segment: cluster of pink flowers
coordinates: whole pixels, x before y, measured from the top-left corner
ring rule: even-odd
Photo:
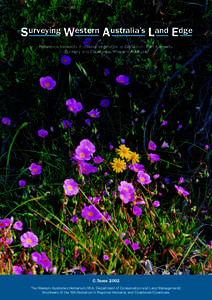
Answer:
[[[66,102],[67,107],[68,105],[68,110],[76,114],[78,112],[82,110],[83,108],[82,104],[80,103],[82,102],[77,102],[73,97],[72,99],[68,99]]]
[[[52,264],[48,257],[47,256],[45,252],[44,252],[41,254],[40,254],[37,252],[33,252],[31,255],[31,259],[35,262],[36,262],[37,265],[41,265],[41,267],[47,271],[51,268]]]
[[[136,200],[134,198],[135,190],[134,186],[130,183],[129,183],[126,181],[121,181],[119,187],[118,185],[119,195],[120,199],[126,204],[131,201],[132,201]]]

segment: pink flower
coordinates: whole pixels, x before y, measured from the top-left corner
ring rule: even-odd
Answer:
[[[124,242],[127,246],[128,245],[132,243],[131,242],[129,239],[125,239]]]
[[[182,195],[186,197],[188,194],[189,196],[189,192],[185,191],[184,188],[183,189],[180,185],[179,188],[176,184],[175,187],[177,190],[179,195]]]
[[[22,275],[23,271],[23,268],[20,266],[13,266],[12,269],[12,273],[13,271],[14,275]]]
[[[166,125],[168,122],[165,120],[164,120],[161,125],[162,126]]]
[[[168,148],[169,146],[169,144],[164,141],[161,147],[164,148]]]
[[[160,206],[160,202],[156,200],[156,201],[153,202],[153,206],[157,208],[158,207]]]
[[[142,171],[141,171],[137,173],[137,177],[138,177],[137,181],[143,185],[151,183],[151,181],[150,176],[146,173]]]
[[[42,137],[43,139],[47,134],[48,136],[48,131],[42,129],[38,131],[38,136]]]
[[[79,192],[78,188],[78,184],[72,179],[66,179],[64,182],[63,188],[64,188],[66,195],[70,196],[75,195]]]
[[[153,150],[153,151],[156,150],[157,147],[155,143],[151,141],[150,141],[148,145],[148,149]]]
[[[107,255],[103,255],[103,260],[108,260],[109,258],[109,256]]]
[[[82,211],[81,215],[84,219],[85,218],[90,221],[102,220],[102,216],[101,214],[95,206],[91,205],[89,206],[85,206]]]
[[[89,116],[95,118],[100,117],[99,113],[100,115],[100,112],[98,112],[98,109],[93,109],[89,112],[86,113],[89,115],[91,115]]]
[[[20,237],[22,246],[26,248],[33,247],[35,247],[38,243],[38,237],[32,232],[29,231],[25,233]]]
[[[17,230],[22,231],[23,229],[22,225],[23,227],[23,223],[20,221],[18,221],[14,223],[13,228]]]
[[[160,158],[157,154],[149,153],[148,155],[152,163],[160,160]]]
[[[45,89],[51,90],[55,87],[53,86],[56,86],[56,81],[55,81],[49,76],[45,77],[41,77],[40,80],[40,85]]]
[[[133,209],[133,214],[137,216],[140,216],[142,213],[142,209],[140,207],[136,206],[134,206]]]
[[[158,174],[156,174],[152,177],[155,179],[159,178],[161,176]]]
[[[45,269],[47,271],[48,268],[51,268],[52,264],[51,262],[46,255],[46,254],[44,251],[41,256],[40,263],[41,267]]]
[[[37,175],[41,174],[41,166],[39,165],[34,164],[36,163],[32,163],[29,168],[29,170],[30,170],[32,175],[34,175],[39,174]]]
[[[39,252],[34,252],[32,253],[31,254],[31,258],[35,263],[36,261],[36,264],[40,265],[41,258],[41,254],[37,253]]]
[[[139,246],[137,243],[133,243],[132,246],[133,250],[135,251],[141,248]]]

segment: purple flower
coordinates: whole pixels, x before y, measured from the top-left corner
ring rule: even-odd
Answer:
[[[210,145],[205,145],[204,149],[207,150],[208,150],[209,146]]]
[[[9,218],[5,218],[4,220],[4,224],[6,228],[7,227],[11,224],[11,220]]]
[[[183,216],[183,219],[187,219],[187,216]]]
[[[141,111],[142,114],[146,112],[143,108]]]
[[[134,196],[135,190],[134,186],[130,183],[129,183],[126,181],[121,181],[119,186],[118,187],[119,193],[120,191],[119,196],[124,203],[126,204],[131,201],[134,201]]]
[[[62,54],[61,61],[64,65],[69,65],[71,62],[71,58],[69,56],[63,55]]]
[[[161,176],[158,174],[156,174],[152,177],[155,179],[159,178]]]
[[[164,141],[161,147],[164,148],[168,148],[169,146],[169,144]]]
[[[93,161],[96,163],[100,163],[104,161],[104,159],[99,156],[97,157],[93,157]]]
[[[92,40],[90,39],[92,38],[86,38],[83,43],[84,43],[85,46],[89,46]]]
[[[100,197],[94,197],[93,202],[94,204],[98,204],[101,199],[101,195]]]
[[[82,110],[83,108],[82,104],[80,103],[82,102],[77,102],[73,97],[72,99],[68,99],[66,102],[67,107],[68,105],[68,110],[74,113],[76,113]]]
[[[35,263],[36,261],[36,264],[40,265],[41,261],[41,254],[37,253],[39,252],[34,252],[32,253],[31,254],[31,258]]]
[[[4,124],[8,126],[10,125],[11,120],[5,117],[3,117],[2,122]]]
[[[49,76],[45,77],[41,77],[40,80],[40,85],[44,88],[50,90],[51,90],[55,87],[56,83],[56,81],[54,80]]]
[[[184,178],[182,177],[180,177],[180,179],[178,183],[180,184],[184,182]]]
[[[94,118],[100,117],[100,114],[99,116],[100,112],[98,112],[98,109],[93,109],[89,112],[87,112],[87,114]]]
[[[66,195],[70,196],[75,195],[79,192],[78,188],[78,184],[72,179],[66,179],[64,182],[63,188],[64,188]]]
[[[136,206],[134,206],[133,209],[133,214],[137,216],[140,216],[142,213],[142,209],[140,207]]]
[[[116,79],[116,82],[120,83],[124,85],[129,85],[130,84],[129,79],[129,77],[123,75],[119,75]]]
[[[180,130],[182,127],[182,125],[179,125],[177,129],[178,130]]]
[[[46,255],[46,254],[44,251],[41,256],[40,264],[42,268],[43,268],[47,271],[48,268],[51,268],[52,264],[51,262]]]
[[[103,99],[102,101],[101,99],[100,106],[105,107],[109,106],[110,101],[107,99]]]
[[[71,123],[67,120],[63,120],[62,123],[63,127],[66,128],[70,127],[71,129],[72,124],[73,123]]]
[[[6,242],[7,245],[9,245],[13,242],[13,238],[10,238],[10,240],[7,236],[5,243]]]
[[[48,270],[54,274],[56,274],[57,268],[58,267],[54,267],[52,268],[51,268]]]
[[[150,176],[146,173],[142,171],[139,171],[137,174],[138,179],[136,180],[143,185],[151,183],[151,181]]]
[[[168,183],[170,181],[168,180],[170,179],[166,178],[164,179],[165,183]]]
[[[185,191],[184,188],[180,187],[176,185],[175,186],[176,190],[177,189],[179,195],[182,195],[186,197],[188,194],[189,196],[189,192]]]
[[[91,173],[95,173],[98,172],[98,169],[95,167],[91,165],[90,164],[83,161],[82,160],[79,164],[79,173],[81,174],[85,174],[87,175]]]
[[[132,243],[131,242],[129,239],[125,239],[124,242],[127,246],[128,245]]]
[[[135,251],[141,248],[139,246],[137,243],[133,243],[132,246],[133,250]]]
[[[38,136],[43,137],[44,138],[47,134],[48,136],[48,131],[42,129],[38,131]]]
[[[36,163],[32,163],[29,168],[29,170],[30,170],[32,175],[34,175],[39,174],[37,175],[41,174],[41,166],[39,165],[34,164]]]
[[[23,271],[23,268],[20,266],[13,266],[12,269],[12,273],[13,271],[14,275],[22,275]]]
[[[162,126],[166,125],[168,122],[165,120],[164,120],[161,125]]]
[[[109,259],[109,256],[107,255],[103,255],[103,260],[105,261]]]
[[[23,187],[27,184],[26,183],[24,180],[20,180],[19,182],[19,186],[22,187]]]
[[[127,167],[131,168],[129,169],[136,172],[143,171],[145,170],[143,165],[141,165],[137,163],[133,164],[132,166],[132,164]]]
[[[152,163],[160,160],[160,158],[157,154],[149,153],[148,155]]]
[[[85,122],[87,125],[90,125],[91,121],[90,119],[86,119]]]
[[[72,222],[77,222],[78,220],[78,219],[77,215],[74,215],[71,219]]]
[[[22,225],[23,227],[23,223],[20,221],[18,221],[14,223],[13,228],[17,230],[22,231],[23,229]]]
[[[109,70],[106,68],[104,70],[104,76],[106,76],[110,74]]]
[[[85,267],[81,267],[81,271],[83,274],[86,270],[86,268]]]
[[[85,206],[82,210],[81,216],[84,218],[85,218],[90,221],[102,220],[102,216],[98,210],[97,208],[92,205],[88,206]]]
[[[75,150],[74,159],[79,160],[77,161],[81,161],[90,160],[91,159],[91,155],[92,155],[88,148],[85,146],[83,146],[79,145]]]
[[[104,218],[103,216],[102,219],[105,223],[106,222],[111,220],[111,216],[106,212],[104,212],[103,214]],[[105,221],[105,219],[106,219],[106,220]]]
[[[157,208],[158,207],[160,206],[160,202],[156,200],[156,201],[153,202],[153,206]]]
[[[96,149],[93,143],[91,142],[87,139],[83,139],[80,143],[79,145],[82,146],[87,147],[87,148],[91,154],[92,155],[96,150]]]
[[[64,247],[62,247],[61,250],[62,253],[64,251]]]
[[[5,223],[4,220],[0,219],[0,229],[3,229],[5,227]]]
[[[123,233],[121,233],[120,238],[122,238],[126,235],[123,231]]]
[[[20,237],[22,246],[26,248],[33,247],[35,247],[38,243],[38,237],[32,232],[29,231],[25,233]]]
[[[148,149],[150,150],[154,150],[152,151],[156,150],[157,147],[155,143],[151,141],[150,141],[148,145]]]

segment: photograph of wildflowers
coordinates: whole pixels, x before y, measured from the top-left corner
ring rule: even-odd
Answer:
[[[0,275],[207,275],[212,274],[212,165],[211,158],[212,118],[212,1],[144,0],[99,1],[95,0],[52,0],[48,1],[28,0],[0,1],[1,13],[0,40],[0,204]]]

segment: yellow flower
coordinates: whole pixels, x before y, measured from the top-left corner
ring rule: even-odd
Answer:
[[[129,155],[129,157],[127,159],[128,161],[131,160],[133,165],[134,165],[134,164],[139,162],[139,154],[135,153],[137,152],[131,152],[130,150]]]
[[[125,161],[120,159],[121,158],[116,159],[118,158],[114,158],[113,162],[111,163],[113,170],[117,173],[124,172],[122,171],[126,169],[126,165]]]
[[[128,159],[129,157],[130,149],[126,147],[126,146],[122,144],[122,145],[119,146],[119,149],[116,149],[116,150],[121,158],[123,159],[124,158]]]

